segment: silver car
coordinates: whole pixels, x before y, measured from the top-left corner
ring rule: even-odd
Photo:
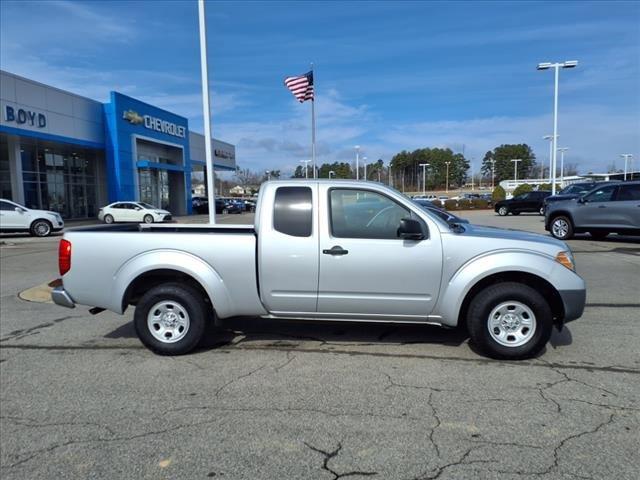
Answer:
[[[558,239],[565,240],[572,238],[576,233],[588,233],[596,239],[603,239],[611,233],[616,233],[626,235],[640,235],[640,181],[631,181],[629,182],[600,185],[589,192],[578,198],[554,202],[548,205],[545,214],[545,229]]]

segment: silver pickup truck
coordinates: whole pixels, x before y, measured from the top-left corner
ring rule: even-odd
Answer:
[[[80,228],[67,231],[60,243],[59,261],[62,284],[51,293],[55,303],[72,308],[77,303],[123,314],[129,305],[135,305],[134,323],[138,336],[147,347],[160,354],[184,354],[198,345],[208,321],[236,316],[309,320],[436,324],[446,327],[467,326],[472,341],[487,355],[498,358],[517,359],[533,356],[544,347],[554,326],[581,317],[585,301],[585,282],[576,274],[572,254],[564,242],[537,234],[462,224],[449,224],[393,189],[377,183],[347,181],[293,180],[267,182],[261,186],[254,225],[117,225]]]

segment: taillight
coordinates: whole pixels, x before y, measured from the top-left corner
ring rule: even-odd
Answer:
[[[59,272],[61,276],[68,272],[71,267],[71,242],[65,239],[61,239],[59,246]]]

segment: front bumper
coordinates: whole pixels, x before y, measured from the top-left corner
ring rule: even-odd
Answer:
[[[56,286],[53,290],[51,294],[52,299],[55,304],[69,308],[75,308],[75,303],[68,293],[66,291],[62,285]]]
[[[561,297],[564,309],[564,315],[563,322],[568,322],[580,318],[584,311],[586,300],[586,290],[582,289],[578,290],[560,290],[559,293]]]

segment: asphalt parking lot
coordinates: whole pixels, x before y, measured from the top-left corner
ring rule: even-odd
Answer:
[[[555,334],[541,357],[525,362],[500,362],[479,356],[462,333],[433,327],[349,324],[302,324],[242,318],[210,331],[205,345],[193,354],[173,358],[156,356],[140,345],[131,326],[132,310],[121,316],[106,312],[92,317],[84,307],[70,310],[48,303],[22,300],[18,294],[57,277],[57,238],[39,239],[2,235],[0,250],[0,476],[4,479],[96,478],[351,479],[450,479],[457,478],[554,479],[637,479],[640,475],[640,241],[616,236],[596,243],[586,235],[569,242],[588,287],[586,314]],[[474,223],[543,232],[543,217],[532,215],[500,217],[489,211],[459,212]],[[221,218],[221,223],[252,222],[251,214]]]

